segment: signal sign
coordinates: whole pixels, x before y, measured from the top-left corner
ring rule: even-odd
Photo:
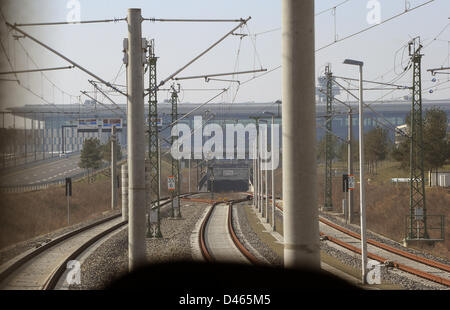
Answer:
[[[350,190],[354,190],[355,188],[355,177],[352,175],[348,175],[348,189]]]
[[[343,192],[347,192],[350,190],[354,190],[355,186],[355,177],[352,175],[343,174]]]
[[[70,178],[66,178],[65,181],[65,196],[72,196],[72,179]]]
[[[175,189],[175,177],[173,176],[169,176],[168,179],[168,190],[170,191],[174,191]]]

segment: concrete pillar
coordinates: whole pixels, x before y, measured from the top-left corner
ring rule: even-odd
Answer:
[[[268,168],[266,163],[265,176],[265,198],[266,196],[265,205],[265,213],[266,223],[269,223],[269,219],[268,208],[269,202],[268,183]],[[266,157],[265,157],[267,161],[267,143],[266,141],[264,145],[264,146]],[[265,138],[267,142],[267,129],[266,130],[266,134]]]
[[[253,181],[253,207],[257,208],[256,207],[256,201],[257,197],[256,186],[256,178],[257,180],[256,173],[256,158],[253,159],[253,175],[252,173]],[[255,157],[256,152],[257,154],[256,147],[256,143],[254,149],[254,154],[253,156]]]
[[[113,126],[111,129],[111,183],[111,206],[112,210],[116,209],[117,203],[117,194],[118,190],[117,185],[117,164],[116,137],[116,128]]]
[[[352,152],[353,154],[352,145],[352,115],[352,111],[351,109],[349,110],[348,121],[349,122],[348,129],[348,175],[353,175],[353,163]],[[347,218],[348,223],[352,223],[353,217],[353,190],[348,190],[348,206],[347,215],[346,220]]]
[[[258,211],[261,215],[263,211],[263,202],[264,204],[263,195],[263,181],[262,162],[262,157],[260,153],[261,147],[261,139],[259,143],[260,149],[259,151],[258,149],[259,158],[258,162],[259,168],[258,167],[259,175],[259,202]]]
[[[122,188],[121,186],[122,198],[122,220],[127,222],[128,218],[128,165],[124,163],[121,167],[121,182]]]
[[[282,96],[283,100],[282,109],[283,165],[284,234],[284,267],[320,269],[319,223],[318,219],[316,159],[315,81],[314,22],[314,0],[284,0],[282,4],[282,65],[283,71]]]
[[[275,184],[275,171],[273,155],[275,151],[274,148],[274,117],[272,114],[271,140],[271,152],[272,156],[271,165],[271,169],[272,187],[271,185],[272,191],[272,227],[273,231],[276,231],[275,211],[276,205]]]
[[[145,215],[145,204],[146,200],[145,193],[145,171],[144,167],[145,149],[144,124],[144,91],[143,66],[142,31],[141,26],[142,22],[141,9],[129,9],[127,18],[128,24],[128,56],[127,73],[128,113],[127,123],[128,125],[128,147],[129,203],[129,224],[128,228],[129,248],[129,271],[134,270],[146,261],[145,248],[145,234],[146,230]]]

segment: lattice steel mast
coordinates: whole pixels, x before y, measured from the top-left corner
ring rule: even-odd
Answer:
[[[332,73],[328,64],[325,69],[326,81],[327,81],[326,98],[327,105],[326,108],[326,122],[325,129],[326,127],[325,140],[325,169],[324,192],[324,203],[323,210],[332,210],[333,206],[332,201],[332,157],[333,153],[332,138],[332,103],[333,99],[332,86]]]
[[[171,167],[171,171],[172,175],[175,179],[175,190],[171,191],[172,205],[172,217],[181,218],[180,203],[179,194],[180,196],[180,173],[179,160],[172,157]],[[177,106],[178,100],[178,93],[180,90],[180,84],[178,84],[178,91],[173,84],[171,87],[171,99],[172,111],[171,118],[172,128],[176,126],[176,122],[178,118]],[[173,147],[177,140],[175,136],[171,136],[171,142]]]
[[[149,41],[148,48],[148,61],[149,83],[149,97],[148,101],[149,105],[148,126],[149,130],[149,152],[148,150],[150,167],[150,191],[148,194],[149,201],[157,201],[153,204],[150,204],[147,232],[147,237],[161,238],[162,236],[160,228],[160,207],[159,182],[160,178],[159,173],[158,131],[157,122],[158,115],[157,108],[157,91],[156,87],[157,85],[156,68],[157,58],[154,50],[155,46],[154,39]]]
[[[413,67],[413,77],[411,117],[410,160],[410,214],[408,239],[428,239],[426,219],[426,204],[425,193],[424,170],[423,137],[422,97],[421,82],[421,59],[423,55],[419,53],[422,47],[419,38],[415,38],[409,44],[409,53]]]

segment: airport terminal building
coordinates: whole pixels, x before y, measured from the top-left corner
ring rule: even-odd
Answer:
[[[111,134],[111,126],[118,126],[118,141],[122,147],[127,146],[127,119],[123,111],[127,111],[125,105],[120,105],[120,109],[107,108],[86,100],[86,104],[44,105],[28,105],[21,107],[10,108],[7,112],[10,116],[21,118],[15,125],[22,131],[24,127],[23,118],[33,120],[30,128],[25,128],[25,131],[31,132],[34,136],[26,139],[27,146],[24,142],[15,142],[15,153],[29,152],[37,148],[37,152],[49,153],[53,154],[59,152],[76,152],[81,150],[84,140],[93,137],[98,138],[102,144],[106,142]],[[231,123],[239,123],[244,125],[256,122],[251,117],[271,118],[266,112],[274,113],[276,123],[281,124],[282,103],[279,101],[266,103],[210,103],[198,108],[201,104],[183,103],[178,104],[178,118],[198,107],[195,112],[185,117],[180,123],[188,124],[192,129],[194,116],[202,116],[204,120],[210,119],[208,123],[215,123],[221,126]],[[399,100],[380,103],[365,102],[371,109],[366,108],[364,112],[364,130],[367,131],[378,126],[393,129],[397,126],[404,124],[406,116],[411,108],[411,101]],[[333,111],[332,126],[333,134],[347,140],[348,122],[348,108],[342,105],[336,105]],[[159,124],[162,137],[166,139],[170,138],[171,107],[169,103],[158,103]],[[321,139],[325,132],[326,108],[324,104],[318,103],[316,107],[317,131],[317,140]],[[423,101],[423,110],[434,108],[442,109],[450,120],[450,99],[444,100]],[[353,110],[352,121],[354,139],[358,138],[358,103],[354,101],[351,105]],[[389,130],[390,136],[394,141],[394,130]],[[146,115],[148,115],[148,104],[145,104]],[[163,143],[163,147],[168,145]]]

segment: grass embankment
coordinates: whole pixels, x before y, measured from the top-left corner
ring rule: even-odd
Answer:
[[[67,226],[67,200],[64,186],[52,186],[47,189],[23,193],[0,193],[0,249],[39,236],[47,234]],[[75,182],[72,186],[72,196],[70,200],[70,226],[89,220],[94,219],[111,210],[111,189],[109,172],[107,168],[104,172],[96,174],[93,183],[87,183],[87,177]],[[161,170],[162,179],[161,192],[162,197],[170,195],[167,189],[167,178],[171,173],[171,166],[167,159],[163,159]],[[183,169],[181,173],[185,176],[182,180],[182,192],[187,192],[189,187],[188,182],[188,169]],[[196,191],[196,169],[191,169],[191,190]],[[118,208],[121,209],[121,190],[119,190]]]
[[[366,219],[368,229],[374,232],[396,241],[401,242],[405,237],[406,217],[410,214],[409,205],[410,194],[408,183],[401,183],[397,184],[391,183],[391,178],[409,178],[409,172],[400,169],[398,163],[386,161],[378,165],[377,174],[367,174],[368,182],[366,186]],[[426,206],[428,215],[445,215],[445,239],[443,242],[427,243],[416,244],[412,247],[449,259],[450,255],[450,192],[449,188],[431,187],[426,186]],[[342,176],[340,175],[333,178],[333,212],[342,212],[342,201],[345,197],[342,191]],[[324,197],[323,185],[324,181],[323,167],[318,167],[318,202],[319,206],[323,205]],[[359,188],[358,185],[354,192],[354,224],[359,224]],[[282,176],[281,171],[276,171],[276,193],[282,193]],[[438,227],[437,218],[433,217],[428,217],[428,225]],[[339,171],[345,171],[345,165],[341,163],[337,163],[332,165]],[[436,237],[439,231],[435,230],[430,230],[430,237]],[[450,167],[443,167],[440,171],[449,171]],[[358,183],[358,169],[355,173]],[[357,162],[354,167],[357,168]]]
[[[44,190],[22,193],[16,193],[0,194],[0,249],[16,243],[30,239],[34,237],[46,234],[67,226],[67,200],[64,186],[53,186]],[[110,177],[104,174],[100,173],[95,177],[94,183],[87,183],[86,179],[74,182],[72,186],[72,196],[70,199],[70,226],[84,221],[98,217],[105,212],[110,211],[111,206],[110,187]],[[119,197],[119,207],[120,205],[120,195]]]

